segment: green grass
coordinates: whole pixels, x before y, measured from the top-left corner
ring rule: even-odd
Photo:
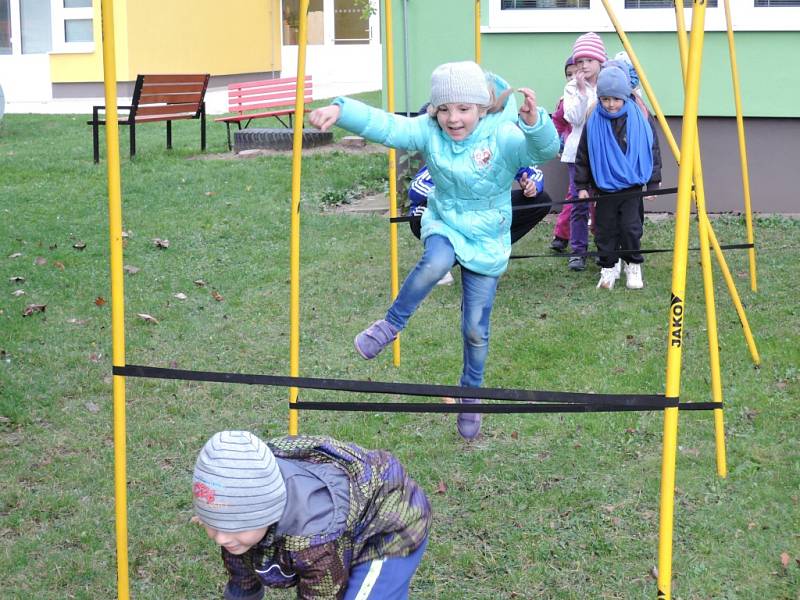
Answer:
[[[114,514],[109,253],[105,167],[91,162],[91,135],[84,116],[7,116],[0,124],[0,562],[4,598],[111,598],[116,594]],[[429,494],[435,510],[431,544],[412,587],[414,599],[483,598],[631,599],[656,596],[650,572],[657,557],[662,415],[658,413],[488,416],[481,441],[467,445],[457,437],[453,416],[309,412],[300,414],[300,429],[393,450]],[[124,275],[126,359],[130,364],[270,374],[288,374],[290,156],[197,161],[197,123],[176,124],[173,152],[164,151],[161,125],[140,127],[136,161],[126,156],[127,133],[122,132],[124,263],[140,270]],[[705,412],[681,412],[676,490],[673,599],[796,599],[800,585],[800,453],[797,439],[800,428],[800,317],[795,286],[800,277],[797,220],[757,218],[759,292],[750,292],[745,252],[726,253],[764,364],[755,369],[726,288],[715,268],[729,477],[716,477],[712,416]],[[387,355],[366,363],[352,351],[352,336],[388,307],[388,238],[385,218],[321,212],[325,198],[385,187],[386,156],[316,155],[303,161],[301,297],[301,375],[454,384],[460,373],[459,284],[434,290],[402,336],[402,365],[396,369]],[[501,281],[494,312],[486,386],[620,393],[663,393],[671,255],[647,257],[644,291],[596,291],[596,269],[569,273],[562,258],[513,261]],[[199,528],[191,524],[190,478],[195,454],[211,433],[224,428],[250,429],[266,437],[287,431],[287,389],[129,378],[126,385],[128,526],[132,596],[139,599],[218,598],[225,579],[217,551]],[[709,401],[710,382],[699,256],[690,256],[681,397],[686,401]],[[713,220],[720,243],[738,243],[745,238],[742,218],[726,217]],[[401,278],[419,257],[420,243],[401,225],[399,237]],[[671,247],[673,223],[669,220],[646,225],[646,247]],[[542,225],[515,246],[515,253],[540,253],[549,241],[550,226]],[[224,127],[209,124],[209,153],[225,152]],[[303,399],[360,399],[344,393],[302,391]],[[31,303],[46,304],[46,311],[23,317],[23,310]],[[155,248],[153,238],[169,239],[169,249]],[[136,313],[152,314],[159,324],[145,322]]]

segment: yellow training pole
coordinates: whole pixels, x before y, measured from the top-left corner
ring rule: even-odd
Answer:
[[[688,63],[684,104],[681,145],[681,162],[679,167],[671,293],[668,321],[667,366],[665,396],[670,399],[679,399],[680,387],[683,330],[685,315],[685,291],[688,256],[688,240],[694,153],[696,142],[700,73],[704,35],[705,11],[705,0],[694,0],[691,39]],[[657,596],[659,600],[671,600],[673,522],[678,420],[678,408],[666,408],[664,416],[664,426],[659,518],[658,585]]]
[[[475,0],[474,15],[474,35],[475,57],[475,62],[479,64],[481,63],[481,35],[480,31],[481,23],[481,11],[480,0]]]
[[[103,44],[103,60],[106,118],[107,167],[108,192],[112,329],[112,364],[116,367],[125,367],[124,296],[122,242],[121,188],[116,77],[113,0],[102,0],[101,9]],[[125,376],[113,375],[113,397],[114,477],[118,599],[129,600],[127,506],[125,389]]]
[[[700,243],[702,271],[704,286],[711,380],[712,400],[721,404],[723,400],[719,354],[718,332],[713,277],[709,244],[709,233],[710,223],[707,216],[698,129],[694,158],[695,198],[698,216],[698,230]],[[724,478],[727,474],[723,410],[719,408],[714,410],[716,461],[718,475]],[[687,53],[686,32],[682,5],[675,4],[676,20],[681,66],[685,81],[687,65]]]
[[[393,33],[392,10],[392,0],[385,0],[384,20],[385,26],[387,110],[391,115],[395,112],[394,89]],[[399,290],[398,259],[398,236],[397,223],[390,223],[390,250],[391,272],[391,291],[392,299],[397,297]],[[390,148],[388,155],[389,200],[390,218],[397,217],[397,185],[396,152],[395,148]],[[396,368],[400,365],[400,336],[398,336],[393,343],[393,363]],[[406,107],[407,112],[410,107]]]
[[[747,236],[747,240],[750,245],[754,243],[750,190],[749,173],[744,128],[739,79],[729,0],[724,0],[727,28],[727,32],[733,84],[740,158],[744,199]],[[748,249],[749,257],[751,290],[757,292],[757,280],[755,248]]]
[[[306,61],[307,35],[307,17],[309,0],[300,0],[299,13],[297,75],[293,145],[291,194],[290,275],[290,376],[299,377],[299,321],[300,303],[299,299],[300,281],[300,206],[304,101],[304,85]],[[298,410],[289,409],[289,435],[298,435]],[[291,387],[289,393],[289,403],[297,402],[298,388]]]
[[[606,10],[629,57],[638,74],[643,88],[652,106],[667,141],[678,165],[681,161],[681,154],[674,137],[647,78],[646,74],[637,57],[608,0],[602,0]],[[732,299],[745,336],[746,342],[754,364],[760,365],[760,358],[751,333],[746,315],[733,279],[730,275],[724,256],[712,228],[709,223],[710,240],[716,257],[724,276],[729,293]]]

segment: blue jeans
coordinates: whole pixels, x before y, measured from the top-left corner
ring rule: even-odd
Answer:
[[[427,543],[426,538],[417,550],[405,557],[395,557],[370,561],[357,565],[351,569],[345,594],[344,600],[407,600],[411,580],[423,556]]]
[[[477,274],[462,267],[462,306],[463,368],[460,385],[476,387],[482,385],[484,368],[489,346],[489,323],[499,278]],[[402,330],[421,303],[434,287],[441,277],[451,269],[456,262],[455,254],[452,244],[445,236],[433,235],[426,238],[423,256],[405,280],[396,299],[388,311],[385,319],[398,330]]]

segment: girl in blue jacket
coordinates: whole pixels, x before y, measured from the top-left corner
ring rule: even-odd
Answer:
[[[424,245],[424,254],[406,279],[384,319],[379,319],[355,337],[355,348],[364,359],[372,359],[395,339],[424,299],[444,274],[457,263],[462,269],[462,332],[464,347],[464,362],[460,385],[474,387],[482,385],[485,362],[488,354],[489,322],[499,276],[506,270],[510,254],[511,184],[519,168],[532,164],[541,164],[556,156],[559,149],[559,137],[546,111],[537,105],[535,93],[527,88],[519,88],[525,99],[517,115],[517,104],[507,83],[499,77],[486,73],[473,61],[440,64],[432,73],[429,113],[412,118],[394,115],[348,98],[338,98],[330,105],[313,111],[309,118],[311,124],[324,131],[335,124],[370,140],[394,148],[421,152],[436,184],[421,222],[421,234]],[[461,413],[457,420],[458,431],[466,440],[477,437],[481,424],[481,414]],[[478,404],[478,399],[461,399],[464,404]]]

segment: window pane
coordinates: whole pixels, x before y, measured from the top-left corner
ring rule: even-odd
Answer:
[[[625,0],[625,9],[650,8],[674,8],[675,4],[674,0]],[[713,8],[718,6],[718,0],[707,0],[707,7]],[[684,0],[684,7],[691,8],[693,4],[693,0]]]
[[[554,9],[552,8],[564,9],[575,8],[586,9],[590,8],[590,0],[501,0],[501,10],[528,9]]]
[[[334,26],[335,44],[365,44],[369,43],[369,25],[368,18],[364,18],[361,7],[357,6],[354,0],[335,0],[334,9]]]
[[[800,0],[755,0],[754,5],[756,7],[800,7]]]
[[[21,39],[22,45],[22,53],[26,54],[39,53],[47,53],[52,49],[51,34],[51,12],[50,0],[20,0]]]
[[[92,8],[92,0],[63,0],[63,8]]]
[[[299,16],[299,0],[283,0],[283,45],[298,45]],[[309,0],[307,43],[320,45],[324,43],[323,6],[323,0]]]
[[[64,21],[65,38],[65,42],[93,42],[92,19],[69,19]]]
[[[12,50],[11,41],[11,31],[10,8],[10,0],[0,0],[0,54],[11,54]]]

